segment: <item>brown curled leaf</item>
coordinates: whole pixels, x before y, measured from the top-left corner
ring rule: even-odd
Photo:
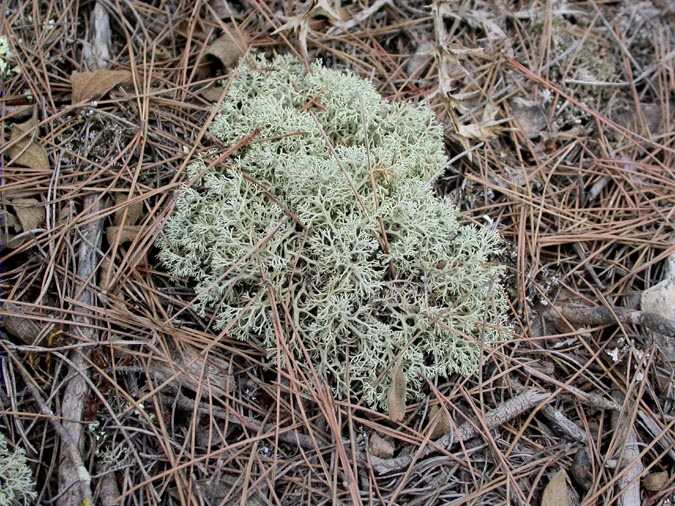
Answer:
[[[131,72],[124,70],[97,70],[92,72],[74,72],[71,76],[72,98],[72,103],[75,104],[88,101],[105,95],[118,85],[129,84],[133,81]]]
[[[24,123],[15,123],[12,128],[10,138],[12,145],[8,150],[9,157],[14,160],[17,165],[23,166],[38,170],[50,170],[50,165],[46,148],[35,140],[35,136],[33,130],[37,128],[38,123],[37,118],[33,117]]]

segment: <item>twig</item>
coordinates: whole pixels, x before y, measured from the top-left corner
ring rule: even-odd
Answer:
[[[77,301],[82,304],[84,314],[73,319],[73,333],[80,336],[83,342],[96,342],[97,336],[91,318],[85,308],[94,306],[95,298],[91,285],[95,284],[96,277],[97,255],[102,241],[103,219],[99,218],[88,223],[83,229],[78,254],[78,262],[77,275],[82,284]],[[72,351],[72,375],[65,387],[61,408],[62,414],[68,421],[64,423],[64,429],[79,450],[83,445],[81,421],[88,392],[88,356],[91,348]],[[110,24],[108,12],[102,3],[97,1],[92,14],[93,28],[90,34],[91,46],[90,60],[93,66],[103,68],[110,65]],[[60,497],[57,506],[89,506],[91,502],[91,491],[87,482],[87,495],[78,492],[72,485],[73,479],[82,480],[74,471],[78,469],[72,457],[62,459],[58,472]],[[84,199],[84,209],[95,215],[102,209],[100,196],[94,193]]]
[[[507,401],[503,404],[485,414],[485,426],[491,430],[503,424],[529,410],[549,397],[548,393],[535,389],[529,389]],[[435,441],[435,445],[426,447],[419,456],[424,457],[441,449],[447,450],[478,435],[479,431],[474,423],[468,421]],[[406,455],[390,459],[383,459],[372,456],[370,458],[374,471],[380,474],[396,471],[404,468],[412,462],[412,456]]]
[[[597,306],[593,307],[581,305],[572,304],[561,306],[553,306],[547,313],[548,318],[563,318],[572,324],[596,326],[605,325],[613,325],[617,323],[627,323],[643,326],[665,336],[675,337],[675,322],[653,313],[618,307]]]
[[[72,376],[66,385],[61,408],[62,416],[69,421],[64,421],[64,427],[70,439],[79,447],[83,444],[81,420],[88,391],[87,379],[88,375],[87,358],[90,352],[90,348],[72,351]],[[94,280],[97,254],[102,240],[103,220],[99,219],[88,224],[83,232],[78,255],[78,277],[84,284],[79,295],[79,301],[84,308],[94,304],[94,294],[91,288],[85,285]],[[62,493],[58,502],[59,506],[81,506],[85,499],[76,488],[72,487],[73,481],[81,481],[78,468],[70,457],[62,460],[59,470],[59,489]],[[76,316],[74,319],[73,332],[81,337],[82,342],[91,342],[96,340],[96,332],[89,316]],[[93,194],[84,199],[84,207],[94,213],[99,211],[101,207],[99,195]]]
[[[632,423],[630,423],[630,417],[625,417],[626,413],[622,411],[617,411],[612,414],[612,424],[615,430],[620,434],[615,444],[619,454],[619,468],[628,467],[628,471],[620,474],[618,480],[618,485],[620,496],[618,505],[622,506],[638,506],[641,504],[640,497],[640,476],[644,468],[640,458],[640,452],[639,445],[636,433]],[[617,402],[620,402],[620,398],[616,398]]]
[[[558,410],[547,404],[542,411],[543,415],[560,430],[574,440],[583,443],[587,441],[586,433],[575,423]]]
[[[88,506],[93,505],[91,489],[91,477],[87,469],[82,460],[76,440],[74,440],[64,426],[65,424],[60,423],[56,415],[49,407],[43,398],[31,375],[23,366],[21,362],[8,347],[3,345],[7,353],[12,359],[23,378],[35,401],[44,415],[45,415],[54,428],[60,438],[62,446],[65,450],[65,460],[70,459],[72,473],[71,478],[76,478],[68,483],[69,490],[64,490],[64,496],[67,494],[76,494],[82,498],[78,506]],[[75,483],[79,483],[79,494],[77,494],[78,488],[73,486]]]

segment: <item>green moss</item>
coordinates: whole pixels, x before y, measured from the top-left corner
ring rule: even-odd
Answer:
[[[498,281],[502,268],[488,261],[501,248],[495,232],[458,223],[456,209],[432,193],[431,181],[446,165],[442,129],[428,108],[385,102],[370,83],[348,72],[327,69],[315,62],[307,74],[300,63],[288,56],[270,60],[255,55],[244,62],[210,131],[229,146],[257,130],[254,141],[241,150],[229,171],[208,170],[201,160],[189,167],[198,184],[180,191],[174,212],[158,242],[163,264],[174,274],[194,280],[201,311],[214,311],[218,325],[240,339],[263,338],[272,360],[277,352],[272,320],[272,305],[281,317],[290,351],[302,361],[305,352],[339,398],[350,394],[381,410],[385,405],[391,367],[401,355],[411,396],[417,395],[425,378],[432,379],[454,373],[471,374],[478,365],[481,347],[505,336],[506,301]]]

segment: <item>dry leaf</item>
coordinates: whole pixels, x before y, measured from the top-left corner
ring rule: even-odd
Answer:
[[[544,491],[541,503],[541,506],[572,506],[573,504],[570,497],[570,490],[567,483],[567,474],[565,470],[561,469],[551,478]]]
[[[33,131],[38,126],[38,120],[34,117],[23,123],[16,123],[13,125],[10,137],[10,143],[25,135],[22,139],[11,146],[8,151],[9,157],[15,160],[15,164],[38,170],[49,170],[50,168],[47,150],[40,144],[33,141]]]
[[[407,75],[419,75],[427,66],[432,61],[435,46],[430,40],[425,40],[418,45],[413,55],[408,60],[406,64],[406,71]]]
[[[391,384],[388,395],[388,412],[389,416],[393,421],[398,422],[402,421],[404,419],[406,404],[406,396],[407,390],[406,379],[402,364],[399,361],[393,369],[392,372]]]
[[[369,442],[369,453],[374,456],[381,458],[389,458],[393,457],[395,448],[391,440],[388,439],[381,436],[377,433],[373,432],[370,437]]]
[[[210,86],[199,93],[202,97],[211,102],[217,102],[223,94],[225,89],[223,86]]]
[[[336,22],[344,22],[347,18],[347,14],[344,9],[340,4],[340,1],[335,1],[331,2],[328,0],[316,0],[316,2],[310,13],[312,17],[320,16],[324,16]]]
[[[498,126],[499,122],[496,118],[498,112],[496,107],[492,103],[488,103],[485,107],[483,111],[480,123],[474,123],[466,125],[458,125],[457,132],[462,137],[477,139],[485,141],[495,137],[499,131]]]
[[[511,107],[512,117],[517,126],[526,138],[533,138],[538,136],[547,130],[547,120],[546,113],[543,106],[536,101],[523,99],[518,97],[513,100]]]
[[[239,32],[233,29],[228,29],[225,33],[209,45],[205,52],[205,55],[211,55],[221,62],[226,70],[236,65],[238,61],[246,52],[250,41],[247,35],[243,32]]]
[[[288,17],[286,22],[274,31],[273,34],[277,34],[282,32],[291,30],[298,33],[298,40],[303,58],[303,59],[308,60],[307,38],[309,33],[309,11],[304,14]]]
[[[665,488],[670,483],[670,479],[669,474],[666,470],[661,472],[657,472],[651,473],[644,478],[642,482],[645,489],[653,492],[657,492]]]
[[[18,225],[18,222],[14,215],[5,210],[0,209],[0,228],[4,228],[13,229]]]
[[[176,32],[185,38],[189,38],[198,40],[205,41],[208,37],[206,29],[200,20],[192,18],[192,19],[183,21],[178,24],[176,28]],[[192,32],[190,30],[192,24]]]
[[[73,104],[88,101],[94,98],[106,95],[109,92],[116,86],[123,84],[129,84],[133,81],[131,72],[124,70],[97,70],[92,72],[75,72],[71,75],[72,101]]]
[[[37,321],[20,316],[24,313],[20,306],[6,302],[2,310],[12,314],[2,317],[6,331],[11,335],[21,340],[24,344],[31,345],[35,343],[41,331],[41,327]]]
[[[233,18],[238,20],[243,18],[244,14],[238,9],[231,5],[228,0],[210,0],[209,5],[214,11],[216,16],[220,19],[229,19]]]
[[[593,483],[593,470],[586,448],[580,448],[575,455],[571,469],[572,476],[577,484],[585,491],[589,489]]]
[[[121,206],[121,208],[116,211],[114,217],[114,224],[118,226],[122,224],[122,219],[126,208],[127,215],[125,223],[128,226],[136,225],[143,215],[144,209],[143,200],[129,205],[123,205],[128,199],[128,195],[125,193],[117,193],[115,197],[115,206]]]
[[[15,199],[10,202],[13,207],[23,231],[27,231],[37,229],[41,227],[45,221],[45,211],[43,206],[37,199],[27,198]]]
[[[643,292],[641,298],[641,307],[643,311],[657,314],[668,319],[675,320],[675,277],[664,280]]]
[[[0,228],[0,251],[4,248],[15,249],[20,247],[31,239],[33,237],[29,234],[19,234],[17,235],[7,230],[3,227],[4,228]]]
[[[429,423],[433,425],[433,427],[430,438],[434,440],[450,432],[451,428],[450,419],[446,410],[439,405],[433,405],[431,408],[429,418]]]
[[[107,228],[106,233],[106,237],[109,244],[113,244],[117,239],[118,232],[121,230],[119,241],[121,245],[122,244],[133,241],[139,234],[142,227],[133,225],[128,225],[123,227],[115,226],[111,226]]]
[[[174,350],[170,362],[158,361],[153,362],[152,371],[163,381],[173,377],[172,384],[175,388],[179,385],[195,392],[201,391],[206,397],[213,396],[221,397],[232,393],[235,386],[234,376],[230,372],[229,362],[213,353],[205,354],[196,348],[190,346],[186,346],[179,350]]]

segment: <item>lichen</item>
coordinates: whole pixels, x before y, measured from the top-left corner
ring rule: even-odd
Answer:
[[[158,241],[161,262],[175,275],[193,280],[201,313],[213,312],[217,327],[240,339],[262,339],[272,362],[279,353],[283,362],[288,358],[274,330],[275,313],[280,318],[287,348],[298,361],[307,358],[339,398],[354,397],[379,410],[385,406],[392,366],[400,361],[405,371],[409,396],[418,396],[424,380],[476,371],[482,347],[506,336],[506,301],[499,279],[502,268],[490,260],[501,249],[499,235],[488,229],[459,223],[457,210],[446,200],[433,194],[432,181],[446,166],[442,130],[429,108],[385,101],[370,83],[346,71],[330,70],[315,62],[308,73],[298,61],[284,55],[271,60],[255,54],[242,62],[210,131],[227,146],[249,138],[227,170],[216,170],[200,159],[188,170],[192,184],[179,191],[175,208]]]
[[[0,432],[0,506],[6,506],[22,504],[33,504],[37,496],[31,471],[27,463],[24,450],[22,449],[17,449],[13,451],[9,449],[4,435]]]

